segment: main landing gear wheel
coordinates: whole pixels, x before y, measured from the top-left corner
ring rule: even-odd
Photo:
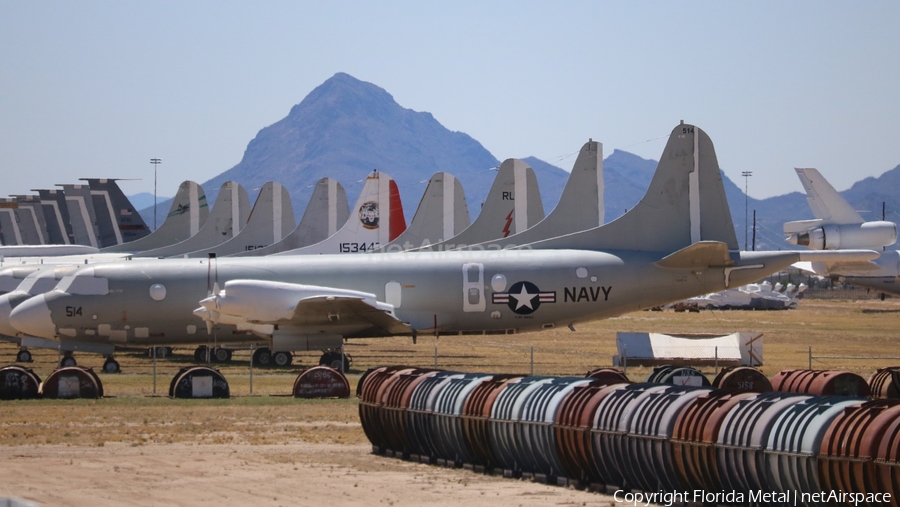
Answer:
[[[60,368],[77,366],[77,362],[74,356],[67,352],[60,360],[59,365]]]
[[[252,359],[254,365],[261,367],[267,367],[272,366],[272,354],[269,348],[259,348],[254,351]]]
[[[274,366],[281,367],[286,367],[291,365],[292,361],[292,354],[287,351],[277,351],[272,354],[272,362]]]
[[[28,363],[33,362],[32,354],[27,349],[22,349],[17,352],[16,362],[24,362]]]
[[[349,355],[345,354],[343,356],[343,366],[342,363],[342,354],[339,352],[329,351],[331,352],[325,352],[320,358],[319,364],[327,366],[339,371],[346,372],[349,370],[351,359]]]
[[[120,365],[117,360],[109,356],[105,361],[102,367],[102,371],[105,373],[113,374],[117,373],[121,373]]]
[[[225,363],[230,361],[232,357],[232,350],[218,347],[212,350],[211,358],[213,362],[221,363]]]
[[[201,345],[196,348],[194,354],[194,361],[200,363],[204,363],[208,362],[208,354],[207,356],[208,347]]]

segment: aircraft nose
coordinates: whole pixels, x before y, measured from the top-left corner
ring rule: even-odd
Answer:
[[[9,336],[14,336],[18,334],[18,330],[13,327],[10,322],[10,315],[12,310],[28,299],[33,296],[29,293],[13,292],[0,296],[0,333]]]
[[[29,335],[43,338],[52,339],[56,337],[56,327],[52,320],[51,311],[45,300],[45,295],[37,295],[23,302],[18,306],[12,310],[9,320],[11,325],[20,332]]]

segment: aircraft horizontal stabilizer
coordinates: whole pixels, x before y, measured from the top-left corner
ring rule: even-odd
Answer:
[[[288,330],[300,334],[325,333],[347,336],[373,336],[412,333],[412,329],[395,317],[394,306],[377,301],[374,294],[350,290],[317,286],[258,280],[234,280],[226,282],[224,289],[201,301],[201,307],[193,312],[210,324],[229,324],[270,338],[277,329],[281,334]]]
[[[721,267],[729,266],[733,263],[730,258],[729,250],[726,244],[722,242],[712,241],[700,241],[673,253],[656,262],[656,265],[667,268],[688,268]]]

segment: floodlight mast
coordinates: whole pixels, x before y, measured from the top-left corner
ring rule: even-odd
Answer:
[[[154,232],[157,228],[157,166],[163,161],[159,158],[151,158],[150,161],[154,168]]]

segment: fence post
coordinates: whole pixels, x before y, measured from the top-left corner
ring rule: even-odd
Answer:
[[[434,348],[434,368],[437,369],[438,363],[438,347],[437,343],[435,343]]]
[[[714,372],[717,376],[718,374],[718,346],[716,346],[715,349],[715,361]]]
[[[808,353],[808,369],[811,370],[812,370],[812,348],[813,347],[809,346]]]
[[[249,394],[253,395],[253,364],[254,352],[255,344],[250,344],[250,350],[251,354],[249,364]]]
[[[532,344],[530,348],[530,371],[531,371],[530,375],[534,377],[534,345]]]

